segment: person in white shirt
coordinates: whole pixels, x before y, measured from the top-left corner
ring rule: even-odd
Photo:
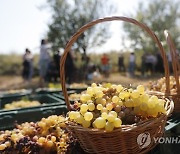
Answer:
[[[47,40],[43,39],[41,42],[40,53],[39,62],[39,66],[40,80],[40,84],[43,85],[45,81],[46,77],[49,64],[51,60],[49,48],[47,42],[48,44]]]

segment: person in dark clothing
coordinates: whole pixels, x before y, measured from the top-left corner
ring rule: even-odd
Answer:
[[[53,58],[55,63],[56,69],[58,73],[58,76],[56,77],[59,77],[60,69],[60,57],[61,59],[60,52],[58,50],[56,53],[55,51]]]
[[[73,60],[74,62],[74,60],[71,53],[69,52],[67,55],[66,61],[65,64],[65,72],[67,84],[68,82],[69,84],[72,83],[74,74],[75,67],[74,64]]]
[[[123,55],[121,53],[118,59],[118,64],[119,72],[125,72],[124,59]]]
[[[145,76],[146,66],[146,53],[144,53],[141,58],[141,72],[142,76]]]
[[[157,53],[156,58],[157,56],[157,62],[155,67],[155,71],[161,73],[165,72],[164,71],[164,66],[163,68],[164,64],[163,66],[163,60],[160,54],[161,53]]]
[[[22,75],[24,80],[28,80],[29,69],[29,65],[30,66],[28,61],[24,60],[23,63],[23,70]]]
[[[32,60],[33,62],[33,57],[30,50],[26,48],[25,53],[23,57],[23,69],[22,73],[23,79],[27,81],[31,81],[32,76],[33,72],[33,66],[32,62],[33,64]]]
[[[56,65],[54,60],[53,60],[49,63],[48,68],[46,78],[48,82],[53,82],[51,81],[57,82],[57,81],[59,74],[57,68],[56,70]]]

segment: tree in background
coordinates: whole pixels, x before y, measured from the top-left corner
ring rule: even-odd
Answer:
[[[59,47],[64,48],[67,42],[70,38],[80,27],[93,20],[98,18],[103,17],[108,14],[108,15],[115,10],[113,6],[107,1],[106,4],[104,1],[100,0],[48,0],[49,5],[52,10],[53,15],[52,16],[52,21],[50,25],[49,26],[48,37],[49,41],[53,44],[53,49],[57,51]],[[86,56],[86,52],[87,48],[88,48],[100,45],[106,42],[107,38],[111,37],[110,36],[108,32],[108,25],[106,24],[101,24],[91,28],[87,31],[83,33],[79,39],[74,43],[73,48],[77,50],[78,51],[82,51]]]
[[[50,7],[52,10],[52,22],[49,26],[48,36],[48,40],[52,43],[53,47],[53,51],[57,51],[60,48],[64,48],[67,42],[74,33],[81,27],[91,21],[107,15],[109,15],[116,9],[110,4],[110,0],[106,1],[106,4],[104,1],[100,0],[48,0]],[[81,66],[82,74],[76,73],[81,77],[76,77],[78,78],[82,77],[82,79],[85,79],[87,75],[87,68],[88,64],[87,49],[101,45],[106,42],[106,41],[110,36],[108,32],[109,28],[108,27],[109,23],[104,23],[106,24],[99,24],[96,26],[94,26],[83,33],[73,45],[72,47],[75,51],[79,51],[84,54],[82,56],[83,65]]]
[[[179,30],[180,22],[180,6],[178,0],[149,0],[147,4],[147,1],[143,1],[143,3],[139,3],[139,5],[135,15],[127,15],[138,20],[139,21],[144,23],[153,30],[160,40],[165,43],[165,39],[163,31],[166,29],[170,32],[177,48],[180,49],[180,44],[178,44],[178,41],[180,41],[180,28]],[[126,23],[125,22],[123,26],[126,33],[127,33],[127,37],[131,40],[131,48],[136,50],[137,49],[143,49],[143,51],[145,51],[156,52],[157,50],[156,46],[153,44],[155,44],[152,39],[148,36],[147,37],[147,33],[143,32],[140,28],[130,24]]]

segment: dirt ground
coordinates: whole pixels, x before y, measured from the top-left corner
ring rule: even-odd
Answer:
[[[140,76],[130,77],[126,76],[128,75],[116,73],[115,74],[111,74],[108,78],[106,77],[101,76],[100,78],[93,81],[86,82],[89,83],[94,82],[99,83],[103,82],[118,83],[123,85],[130,86],[128,85],[136,86],[140,84],[146,85],[150,81],[159,79],[161,76],[159,75],[146,77],[146,78]],[[0,76],[0,91],[6,90],[17,89],[29,89],[33,88],[34,89],[39,88],[39,78],[37,77],[33,78],[31,82],[29,83],[24,82],[21,76]]]

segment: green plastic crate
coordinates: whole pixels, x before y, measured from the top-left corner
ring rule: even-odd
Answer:
[[[46,118],[51,115],[59,115],[66,114],[67,112],[67,107],[64,105],[62,105],[58,104],[60,105],[45,107],[37,108],[33,109],[21,110],[17,111],[1,112],[0,115],[0,130],[10,129],[14,128],[15,123],[18,122],[16,123],[20,124],[24,122],[35,122],[41,120],[42,117]]]
[[[60,99],[49,94],[35,94],[33,95],[29,95],[25,96],[26,100],[27,99],[31,101],[36,100],[40,102],[41,104],[40,106],[36,106],[32,107],[21,108],[10,110],[3,110],[3,109],[5,105],[5,104],[10,103],[13,101],[18,101],[23,99],[24,98],[24,96],[16,96],[1,98],[0,101],[0,112],[6,112],[16,110],[25,110],[33,108],[32,109],[43,107],[46,107],[60,104],[63,105],[65,104],[64,100]]]
[[[32,94],[32,90],[25,90],[21,92],[10,93],[2,91],[0,93],[0,99],[13,98],[13,97],[26,96]]]
[[[88,89],[86,88],[67,88],[67,91],[75,91],[76,93],[80,93]]]
[[[62,92],[59,94],[54,93],[52,94],[55,98],[56,97],[65,101],[65,99],[63,93]],[[74,90],[66,91],[69,93],[67,94],[80,93]],[[73,104],[74,102],[75,101],[71,101],[69,102]]]
[[[60,89],[54,89],[52,90],[48,88],[39,88],[35,90],[35,93],[40,94],[50,94],[54,93],[58,94],[63,91]]]

